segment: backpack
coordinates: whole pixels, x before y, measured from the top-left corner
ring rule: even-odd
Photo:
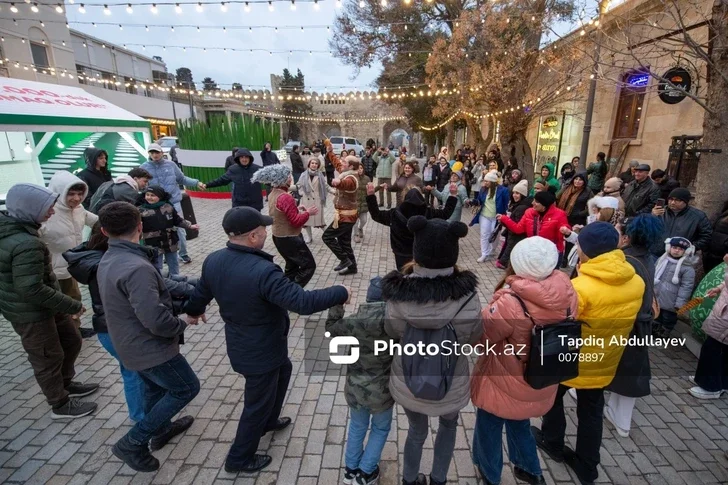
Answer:
[[[413,396],[419,399],[434,401],[442,400],[451,388],[458,356],[451,353],[445,356],[441,350],[435,355],[422,354],[414,351],[411,356],[403,352],[402,357],[402,363],[405,383]],[[414,327],[408,321],[401,343],[403,350],[409,343],[416,348],[421,343],[426,349],[429,344],[433,344],[442,349],[443,341],[457,342],[457,336],[452,321],[475,296],[475,291],[463,304],[447,325],[437,329],[423,329]]]

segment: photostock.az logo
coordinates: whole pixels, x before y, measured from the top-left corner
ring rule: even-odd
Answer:
[[[338,364],[352,364],[358,361],[359,357],[359,342],[357,338],[352,336],[338,336],[331,339],[329,343],[329,353],[331,362]],[[348,347],[350,349],[348,354],[339,355],[339,349]],[[325,332],[325,337],[328,338],[331,336],[330,332]]]

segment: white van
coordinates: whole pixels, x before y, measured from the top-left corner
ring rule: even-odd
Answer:
[[[343,136],[332,136],[330,138],[333,148],[335,154],[338,155],[345,149],[347,150],[354,149],[358,157],[363,157],[365,151],[364,147],[357,139],[349,137]]]

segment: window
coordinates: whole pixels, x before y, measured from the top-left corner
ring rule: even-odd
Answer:
[[[30,44],[33,62],[36,67],[45,68],[50,67],[46,46],[35,42],[31,42]]]
[[[649,74],[637,72],[625,74],[624,81],[624,87],[620,90],[619,100],[613,138],[622,138],[633,139],[637,137],[642,113],[645,94],[647,86],[649,82]]]

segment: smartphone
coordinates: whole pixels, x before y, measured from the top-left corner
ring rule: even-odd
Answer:
[[[665,199],[661,198],[657,200],[656,203],[655,207],[659,208],[663,208],[665,205]]]

